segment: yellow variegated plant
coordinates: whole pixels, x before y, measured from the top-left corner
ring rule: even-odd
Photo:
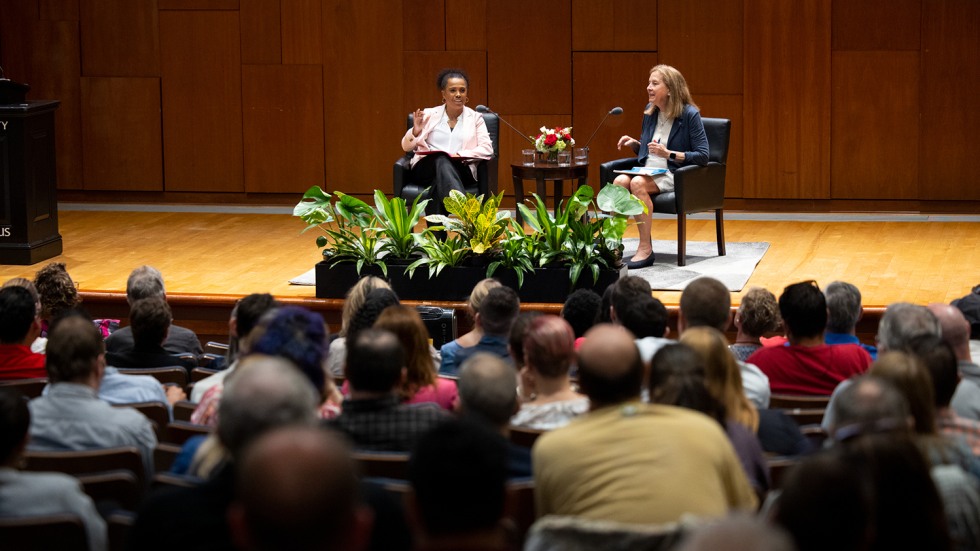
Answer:
[[[503,238],[508,225],[509,213],[500,211],[499,207],[503,197],[503,192],[497,195],[491,195],[484,203],[482,195],[465,194],[453,189],[443,203],[447,212],[454,216],[434,215],[426,216],[426,220],[439,226],[429,228],[435,231],[448,231],[456,233],[474,254],[483,254],[491,251]]]

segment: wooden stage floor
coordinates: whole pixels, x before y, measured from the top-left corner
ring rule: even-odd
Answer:
[[[124,293],[127,275],[134,267],[148,263],[163,271],[169,296],[190,295],[240,296],[254,292],[268,292],[281,298],[313,299],[314,288],[288,285],[287,280],[308,270],[320,259],[313,231],[300,235],[303,223],[288,214],[232,214],[173,212],[110,212],[69,210],[59,213],[65,253],[49,261],[64,262],[82,292]],[[747,286],[764,286],[778,295],[786,284],[811,278],[824,285],[836,279],[852,282],[862,290],[866,307],[881,307],[898,300],[919,303],[946,302],[964,295],[980,281],[978,254],[980,239],[980,223],[952,221],[890,221],[886,218],[872,221],[779,221],[727,219],[726,241],[767,241],[772,244],[749,281]],[[714,220],[689,220],[689,240],[713,241]],[[0,282],[18,276],[31,278],[43,263],[32,266],[0,266]],[[676,224],[673,219],[654,220],[654,235],[662,239],[676,238]],[[680,292],[658,292],[656,296],[669,306],[676,306]],[[742,293],[734,293],[733,302],[737,305]]]

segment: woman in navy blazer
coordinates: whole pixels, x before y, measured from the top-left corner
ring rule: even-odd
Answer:
[[[627,188],[647,206],[647,212],[636,216],[640,242],[636,253],[627,264],[631,270],[651,266],[654,262],[650,230],[650,214],[653,210],[651,195],[673,191],[673,172],[680,167],[690,165],[706,165],[708,161],[708,142],[698,109],[694,103],[683,75],[676,69],[667,65],[657,65],[651,69],[647,89],[649,102],[644,111],[640,140],[625,135],[620,138],[617,147],[627,146],[637,153],[636,166],[666,170],[654,176],[621,174],[615,178],[614,184]]]

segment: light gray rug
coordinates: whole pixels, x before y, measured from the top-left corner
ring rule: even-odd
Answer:
[[[719,280],[731,291],[741,291],[769,247],[768,242],[726,242],[726,256],[717,256],[717,242],[688,241],[686,255],[687,265],[682,267],[677,266],[677,241],[654,240],[653,245],[656,261],[654,265],[643,269],[629,271],[629,275],[642,277],[648,281],[654,290],[682,291],[690,281],[702,276],[709,276]],[[627,259],[635,253],[638,243],[636,238],[623,239],[624,247],[624,258]]]

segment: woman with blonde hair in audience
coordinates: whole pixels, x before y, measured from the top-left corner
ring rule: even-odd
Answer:
[[[328,372],[336,379],[344,376],[344,364],[346,357],[346,337],[350,321],[363,304],[369,292],[376,289],[390,289],[390,285],[386,280],[373,276],[364,276],[348,291],[343,305],[341,323],[341,328],[335,339],[330,343],[327,364]]]
[[[428,343],[429,333],[416,309],[402,305],[396,305],[385,308],[374,324],[374,328],[387,330],[395,334],[401,343],[405,353],[406,363],[406,376],[399,388],[399,395],[404,403],[413,403],[432,402],[447,410],[453,410],[458,396],[457,385],[451,380],[437,377],[437,366],[433,361]]]
[[[777,300],[773,293],[762,287],[751,287],[743,297],[734,317],[734,324],[738,332],[734,343],[729,348],[737,360],[744,361],[754,352],[762,347],[761,338],[768,333],[779,331],[782,327],[782,321]]]
[[[511,421],[511,425],[543,430],[549,430],[563,426],[575,417],[589,411],[589,399],[573,389],[569,374],[575,357],[574,344],[575,338],[573,329],[563,318],[553,315],[543,315],[532,320],[524,336],[524,364],[519,373],[523,404]]]
[[[501,286],[500,282],[494,279],[488,278],[477,283],[469,295],[466,305],[466,312],[469,319],[473,324],[473,328],[468,332],[445,344],[440,348],[441,362],[456,366],[455,359],[460,350],[476,346],[483,336],[483,331],[480,325],[475,321],[476,315],[483,300],[487,295],[490,289]]]
[[[680,342],[694,349],[704,360],[706,385],[710,393],[724,406],[729,418],[745,426],[755,433],[759,430],[759,414],[754,405],[749,401],[744,392],[739,367],[728,347],[728,343],[723,334],[714,328],[704,327],[688,328],[681,336]]]

